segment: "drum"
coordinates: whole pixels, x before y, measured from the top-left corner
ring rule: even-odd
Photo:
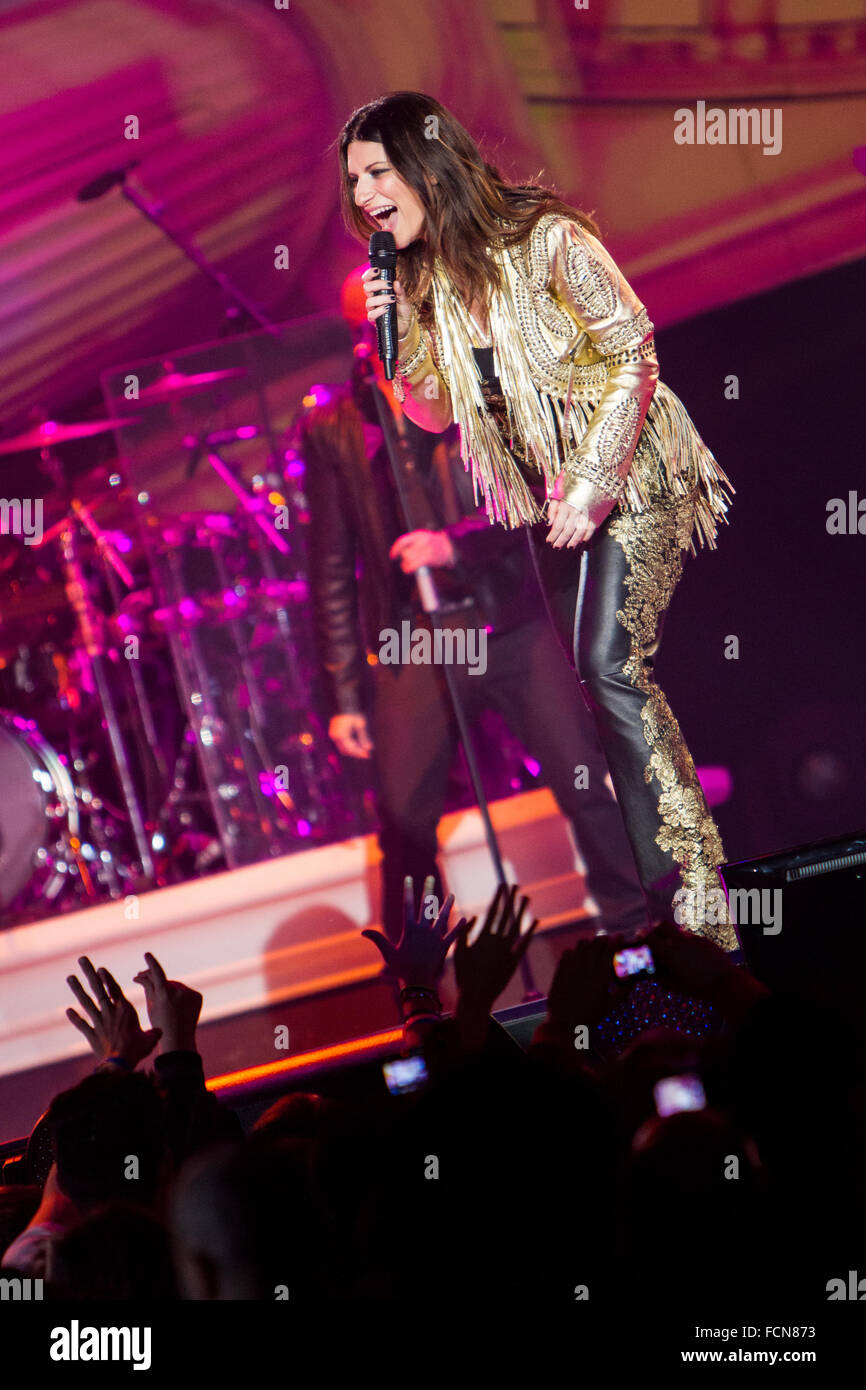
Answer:
[[[79,836],[79,809],[73,782],[58,754],[37,729],[35,722],[6,711],[0,711],[0,909],[4,913],[21,898],[53,898],[65,880],[70,863],[74,860],[71,842]]]
[[[37,646],[22,644],[15,649],[0,649],[0,709],[12,709],[29,719],[36,719],[44,732],[50,737],[62,736],[70,717],[92,717],[97,702],[89,685],[83,654],[71,643],[60,645],[46,641]]]

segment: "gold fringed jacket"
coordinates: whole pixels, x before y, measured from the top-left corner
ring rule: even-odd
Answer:
[[[495,367],[507,403],[509,440],[504,440],[484,401],[468,313],[437,256],[431,283],[433,326],[422,328],[416,314],[401,347],[392,389],[418,425],[438,433],[454,421],[460,426],[461,458],[473,475],[476,501],[482,493],[489,518],[511,527],[539,520],[542,514],[508,445],[518,441],[522,456],[541,473],[549,497],[561,472],[560,496],[576,507],[639,513],[665,499],[694,496],[694,525],[688,548],[695,554],[695,538],[714,549],[718,522],[727,518],[733,486],[698,433],[682,401],[660,380],[652,325],[645,308],[599,240],[572,219],[551,212],[540,217],[527,240],[511,248],[498,243],[489,249],[502,271],[502,289],[492,289],[488,308]]]

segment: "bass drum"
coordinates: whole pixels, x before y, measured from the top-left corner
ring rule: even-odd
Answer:
[[[0,913],[5,924],[10,908],[24,909],[40,900],[52,901],[66,880],[68,867],[74,858],[72,842],[79,836],[79,810],[74,786],[68,771],[53,747],[41,736],[34,721],[0,710]]]

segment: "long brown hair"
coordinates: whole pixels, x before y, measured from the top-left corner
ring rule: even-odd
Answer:
[[[490,244],[513,245],[526,241],[539,218],[551,211],[572,219],[599,238],[599,228],[590,216],[563,202],[553,190],[538,183],[513,184],[506,181],[495,166],[485,161],[474,140],[456,118],[434,98],[418,92],[397,90],[354,110],[338,136],[341,175],[341,209],[346,229],[367,245],[371,232],[370,220],[355,203],[346,154],[352,140],[381,143],[390,164],[418,196],[425,210],[424,234],[398,253],[397,274],[409,299],[417,305],[422,321],[432,318],[432,305],[428,297],[435,256],[439,256],[452,282],[471,304],[477,298],[486,305],[491,284],[501,287],[499,267],[485,252]]]

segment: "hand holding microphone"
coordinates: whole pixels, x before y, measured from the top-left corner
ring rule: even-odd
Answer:
[[[377,268],[369,267],[362,276],[367,299],[367,320],[372,323],[390,308],[391,303],[396,303],[396,316],[399,336],[405,336],[412,322],[414,315],[414,307],[405,294],[399,280],[394,280],[390,287]]]
[[[362,277],[365,288],[368,320],[377,324],[378,352],[386,381],[393,380],[400,351],[399,337],[407,335],[416,312],[396,277],[397,246],[392,233],[381,231],[372,233],[369,244],[370,268]],[[420,563],[413,571],[422,608],[428,613],[439,611],[439,598],[429,564]],[[403,512],[411,531],[410,508],[403,484],[398,459],[392,453],[392,463]]]
[[[367,295],[368,319],[376,323],[379,355],[383,365],[386,380],[393,380],[400,350],[399,337],[407,333],[411,325],[414,311],[396,277],[397,250],[393,234],[386,230],[371,234],[369,245],[370,269],[363,278]],[[371,294],[374,302],[371,307]]]

